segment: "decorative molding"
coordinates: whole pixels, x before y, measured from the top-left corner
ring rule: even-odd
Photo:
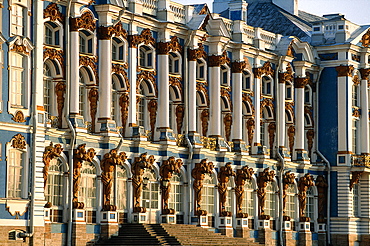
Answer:
[[[112,73],[118,74],[122,75],[124,79],[124,83],[126,84],[127,91],[131,90],[130,89],[130,85],[128,81],[128,76],[126,71],[124,70],[128,68],[128,64],[126,63],[122,64],[112,64]]]
[[[349,185],[350,190],[352,190],[354,185],[354,184],[358,184],[362,174],[363,174],[364,171],[353,171],[351,172],[352,176],[350,182],[350,187]]]
[[[266,220],[270,219],[270,215],[265,215],[265,209],[264,211],[265,206],[266,196],[266,189],[268,182],[272,182],[274,179],[274,171],[269,171],[269,168],[264,168],[263,172],[259,172],[259,174],[257,178],[257,182],[258,190],[257,188],[258,206],[258,215],[260,220]]]
[[[294,84],[295,88],[305,88],[305,87],[309,82],[309,78],[305,77],[303,78],[299,77],[294,79]]]
[[[153,100],[150,100],[147,106],[148,107],[150,122],[150,127],[152,134],[152,141],[154,138],[154,133],[156,120],[158,104],[156,99],[151,99]]]
[[[353,83],[353,85],[357,86],[360,85],[360,80],[358,75],[354,75],[352,79]]]
[[[99,95],[98,89],[95,87],[93,87],[89,90],[88,97],[90,103],[90,107],[91,125],[91,131],[94,132],[95,132],[95,127],[97,108],[98,107]]]
[[[263,76],[261,75],[274,76],[275,71],[273,70],[270,62],[268,61],[266,62],[265,62],[263,66],[259,68],[254,68],[253,71],[255,77],[257,78],[261,78]]]
[[[235,180],[234,178],[235,186],[236,206],[236,217],[239,218],[248,218],[248,214],[243,212],[242,208],[243,204],[244,196],[244,187],[246,179],[251,180],[254,172],[252,168],[250,168],[247,166],[243,166],[242,168],[237,170],[236,173]]]
[[[204,49],[204,46],[200,43],[197,45],[199,46],[198,49],[188,49],[188,60],[191,61],[196,61],[198,59],[202,58],[206,59],[207,55],[207,54]]]
[[[254,134],[255,125],[255,121],[254,118],[249,118],[251,119],[248,119],[246,124],[247,126],[248,138],[248,142],[249,146],[252,146]]]
[[[345,77],[343,76],[351,77],[354,70],[354,67],[351,65],[347,66],[338,66],[337,65],[336,70],[338,74],[337,77]]]
[[[53,49],[49,48],[44,48],[43,57],[44,61],[48,58],[52,60],[57,60],[62,67],[64,63],[64,59],[63,57],[64,51],[62,50]]]
[[[227,113],[224,117],[223,121],[225,129],[225,137],[227,141],[230,141],[231,129],[232,124],[233,120],[232,122],[232,117],[231,113]]]
[[[272,153],[271,149],[272,151],[273,149],[273,145],[275,140],[276,124],[274,122],[270,122],[272,123],[269,123],[268,127],[269,139],[269,148]]]
[[[150,43],[154,48],[156,42],[152,35],[150,29],[144,29],[141,33],[140,35],[130,35],[128,36],[129,46],[132,48],[136,48],[141,44],[149,45]]]
[[[175,214],[175,209],[171,208],[169,208],[169,204],[168,203],[170,195],[171,189],[171,185],[170,181],[174,172],[176,173],[180,173],[183,163],[181,159],[179,159],[175,160],[175,157],[171,156],[167,160],[163,160],[159,170],[159,173],[161,177],[160,181],[160,185],[162,201],[162,215],[167,214]]]
[[[128,93],[124,93],[120,96],[119,101],[119,105],[121,109],[121,117],[122,129],[122,133],[121,133],[123,137],[125,136],[127,120],[128,118],[129,100],[129,98]]]
[[[50,21],[54,21],[52,22],[58,21],[64,25],[65,17],[60,11],[57,4],[55,3],[51,3],[44,9],[43,14],[43,18],[50,18]]]
[[[294,148],[295,134],[295,128],[292,124],[288,129],[287,133],[288,135],[289,145],[290,153],[292,154],[294,149],[292,148]]]
[[[268,98],[264,98],[260,105],[260,115],[262,120],[263,108],[266,107],[270,107],[270,108],[272,112],[273,117],[275,118],[275,114],[274,107],[272,99]]]
[[[255,110],[254,105],[252,100],[251,95],[250,95],[247,93],[243,93],[242,96],[242,101],[244,102],[248,102],[250,107],[251,107],[252,116],[254,117],[255,115]]]
[[[361,79],[364,80],[369,80],[370,72],[370,68],[365,68],[367,69],[363,68],[360,68],[362,69],[359,69],[361,75]]]
[[[207,105],[208,107],[210,104],[209,97],[208,93],[207,84],[199,82],[197,82],[196,87],[197,92],[202,92],[204,95],[206,99]]]
[[[294,51],[293,47],[294,39],[289,45],[287,49],[286,56],[293,57],[294,57]]]
[[[114,183],[114,171],[117,165],[123,165],[127,158],[126,153],[121,151],[118,155],[118,151],[117,149],[113,149],[109,151],[111,152],[105,154],[100,164],[100,165],[102,171],[101,175],[101,179],[103,186],[103,210],[106,211],[116,211],[116,205],[111,204],[111,199],[112,187]]]
[[[16,111],[13,117],[12,116],[12,120],[19,123],[23,123],[27,121],[26,120],[22,111]]]
[[[370,29],[368,29],[368,31],[363,35],[361,40],[359,41],[361,42],[363,47],[369,47],[370,43]]]
[[[359,118],[361,114],[360,115],[360,110],[357,108],[353,108],[352,116],[355,117]]]
[[[285,110],[290,112],[292,116],[292,120],[294,124],[295,123],[295,119],[294,108],[294,102],[285,102]]]
[[[208,57],[208,66],[211,67],[218,67],[224,64],[229,63],[230,63],[230,58],[227,57],[227,53],[225,50],[222,55],[212,55]]]
[[[151,82],[152,86],[154,87],[155,95],[158,95],[158,92],[156,82],[156,77],[155,79],[156,72],[154,71],[141,71],[137,76],[137,82],[136,86],[137,90],[137,93],[139,93],[139,86],[142,80],[145,80]]]
[[[101,40],[110,40],[113,36],[117,37],[121,37],[125,39],[127,39],[128,35],[126,30],[123,27],[121,22],[120,21],[115,24],[115,25],[107,27],[101,26],[98,29],[98,38]]]
[[[93,162],[92,161],[95,155],[95,151],[92,147],[86,151],[85,146],[86,148],[86,144],[82,144],[77,147],[77,149],[74,149],[73,158],[73,198],[72,202],[73,204],[73,208],[78,209],[83,209],[84,207],[84,203],[78,201],[78,193],[80,188],[81,176],[81,170],[83,161]]]
[[[244,61],[235,61],[231,63],[231,72],[234,73],[242,73],[243,70],[247,67],[247,63]]]
[[[169,77],[169,82],[170,86],[175,87],[178,89],[181,95],[183,94],[183,90],[182,86],[183,88],[181,81],[181,79],[176,77],[170,76]]]
[[[322,175],[318,175],[320,176],[317,176],[315,184],[317,188],[318,198],[318,223],[324,223],[326,222],[324,218],[326,217],[325,210],[325,209],[327,205],[327,192],[328,184],[324,176]]]
[[[14,135],[12,139],[12,142],[11,147],[21,150],[26,149],[26,146],[27,144],[25,140],[25,137],[19,133],[15,135]]]
[[[95,18],[91,13],[90,11],[87,11],[80,16],[81,17],[74,18],[70,18],[70,30],[73,31],[77,31],[80,29],[86,29],[92,31],[90,32],[94,32],[96,28],[96,22]]]
[[[205,138],[207,135],[208,129],[209,115],[209,111],[208,109],[204,109],[201,114],[201,120],[202,130],[202,134]]]
[[[229,162],[225,164],[225,166],[220,167],[218,174],[218,184],[217,186],[219,194],[219,206],[220,216],[223,217],[229,217],[233,215],[230,211],[226,211],[225,206],[226,208],[227,196],[227,191],[228,193],[227,187],[231,176],[236,176],[236,173],[232,170],[231,163],[231,162]]]
[[[312,154],[313,142],[313,138],[314,140],[315,134],[314,129],[309,129],[310,130],[307,130],[306,135],[307,141],[308,151],[308,155],[311,159]]]
[[[22,44],[18,44],[14,43],[11,49],[10,50],[10,51],[20,53],[25,55],[28,56],[30,55],[30,51],[26,46]]]
[[[175,36],[173,36],[170,42],[158,42],[157,45],[157,49],[158,55],[168,55],[170,51],[175,52],[182,52],[182,47],[178,41],[178,38]]]
[[[289,186],[294,184],[295,178],[295,174],[290,172],[291,171],[288,171],[284,174],[283,179],[283,209],[284,221],[287,221],[291,219],[287,216],[286,215],[286,206],[287,190],[289,187]]]
[[[66,90],[66,86],[65,82],[61,81],[59,81],[55,86],[55,91],[57,104],[58,120],[58,127],[61,128],[62,128],[63,111],[65,102],[65,97],[64,97]]]
[[[155,161],[154,156],[152,155],[147,158],[147,153],[142,153],[139,157],[135,157],[134,161],[131,168],[132,176],[133,195],[134,201],[134,205],[133,212],[141,213],[145,213],[146,212],[146,208],[140,206],[141,197],[143,188],[143,178],[144,170],[147,169],[153,169],[153,165]]]
[[[59,157],[63,150],[61,144],[57,144],[53,146],[53,145],[52,141],[49,146],[45,147],[45,150],[44,150],[42,159],[44,164],[43,171],[44,185],[44,189],[46,188],[48,177],[49,168],[51,160],[52,160]]]
[[[97,64],[98,60],[96,56],[91,57],[89,56],[80,56],[79,61],[79,65],[82,66],[86,66],[91,68],[94,74],[96,82],[96,84],[99,84],[99,78],[97,70]]]
[[[309,222],[310,220],[310,218],[309,217],[305,217],[305,211],[307,200],[307,191],[309,187],[314,186],[313,177],[311,174],[307,173],[304,176],[299,179],[298,184],[298,190],[299,208],[299,212],[300,222]]]
[[[175,114],[176,114],[177,133],[180,134],[181,134],[181,130],[183,125],[183,120],[185,113],[185,107],[182,105],[178,105],[176,108]]]
[[[194,195],[194,214],[198,216],[205,215],[207,215],[207,211],[201,209],[202,194],[203,182],[206,173],[211,174],[214,167],[212,162],[207,163],[207,159],[203,159],[200,163],[196,163],[194,168],[192,169],[191,174],[193,179],[194,179],[193,183]]]

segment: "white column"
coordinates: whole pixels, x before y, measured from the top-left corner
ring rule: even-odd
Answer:
[[[286,128],[285,113],[285,99],[286,95],[285,84],[285,79],[281,80],[280,78],[279,80],[278,86],[279,88],[279,101],[277,104],[278,109],[279,119],[277,126],[278,136],[278,146],[281,147],[285,147]]]
[[[130,47],[129,50],[129,56],[128,61],[129,65],[128,72],[128,76],[130,87],[129,97],[129,101],[128,120],[129,126],[136,125],[136,120],[137,122],[136,115],[136,104],[137,106],[136,99],[136,91],[137,71],[136,73],[137,67],[137,48],[135,47]]]
[[[220,67],[218,66],[216,67],[209,67],[209,82],[208,80],[209,85],[210,105],[210,113],[209,132],[209,136],[221,136],[221,108],[220,99],[221,95],[220,88]]]
[[[232,140],[242,140],[242,121],[243,117],[242,110],[242,76],[241,69],[239,70],[234,70],[232,74],[232,94],[233,112],[233,116],[232,135]],[[235,62],[235,63],[240,66],[241,62]]]
[[[158,86],[159,84],[158,93],[159,93],[158,98],[158,109],[157,126],[160,128],[169,128],[169,73],[169,58],[168,54],[162,54],[158,55]]]
[[[99,40],[99,75],[100,79],[99,90],[100,96],[99,105],[98,118],[105,119],[111,119],[111,105],[112,97],[111,93],[112,87],[112,73],[111,75],[112,68],[112,64],[111,62],[112,58],[111,43],[111,39],[106,40]]]
[[[368,111],[369,113],[368,84],[367,78],[369,77],[370,69],[362,69],[360,70],[362,79],[361,82],[360,86],[361,96],[360,94],[361,102],[361,112],[362,110],[361,117],[361,135],[360,133],[361,139],[361,153],[365,154],[369,154],[370,153],[369,138],[370,131],[369,130],[369,119],[368,121],[369,116]]]
[[[261,77],[255,74],[254,85],[254,97],[255,117],[255,127],[253,143],[258,145],[259,144],[261,143],[260,138],[261,130],[260,132],[261,112],[260,106],[261,94]]]
[[[305,140],[304,131],[304,88],[306,84],[307,78],[296,78],[295,89],[295,94],[296,112],[295,110],[296,118],[296,132],[295,145],[295,149],[301,150],[304,149],[304,138]]]
[[[77,31],[72,31],[70,34],[70,43],[71,41],[70,50],[70,59],[71,57],[70,66],[70,72],[71,78],[70,76],[71,81],[70,86],[70,113],[75,113],[75,114],[79,113],[79,32]]]
[[[188,77],[188,82],[189,80],[188,87],[189,98],[188,102],[189,118],[188,116],[189,128],[189,132],[196,132],[197,128],[196,121],[197,116],[196,99],[196,60],[189,60],[188,65],[189,72]]]

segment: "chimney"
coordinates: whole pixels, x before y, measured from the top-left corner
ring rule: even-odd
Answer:
[[[272,2],[276,5],[280,7],[286,11],[294,15],[298,15],[298,0],[273,0]]]

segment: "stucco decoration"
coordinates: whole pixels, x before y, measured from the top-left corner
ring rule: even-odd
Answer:
[[[107,27],[101,26],[98,29],[98,36],[100,40],[108,40],[112,38],[113,36],[117,37],[121,37],[125,39],[127,39],[127,32],[123,27],[121,22],[120,21],[115,24],[115,25]]]
[[[266,215],[264,210],[265,206],[266,196],[266,188],[268,183],[273,181],[274,179],[274,171],[269,171],[269,168],[265,168],[262,172],[259,172],[259,174],[257,178],[257,182],[258,190],[257,188],[258,204],[258,215],[260,220],[266,220],[270,219],[270,215]]]
[[[212,162],[207,162],[207,160],[203,159],[200,163],[196,163],[194,168],[193,168],[191,173],[192,177],[194,180],[193,184],[194,194],[194,205],[195,215],[200,216],[207,215],[207,211],[205,210],[201,210],[202,193],[203,183],[205,176],[206,173],[211,174],[214,167]]]
[[[182,105],[178,105],[176,108],[175,114],[176,114],[177,133],[180,134],[181,134],[181,130],[183,125],[183,120],[185,112],[185,107]]]
[[[156,42],[151,33],[150,29],[144,29],[141,33],[140,35],[129,35],[128,38],[129,42],[129,46],[133,48],[137,48],[140,44],[151,45],[154,47]]]
[[[209,115],[209,111],[208,109],[204,109],[201,114],[201,119],[202,131],[202,135],[206,137],[207,136],[208,128]]]
[[[94,32],[96,28],[96,22],[95,18],[90,11],[85,11],[80,17],[74,18],[70,18],[70,25],[71,31],[77,31],[80,29],[86,29],[92,31],[90,32]]]
[[[125,136],[127,120],[128,118],[129,101],[129,97],[127,93],[123,93],[120,97],[119,99],[119,103],[121,110],[121,114],[122,132],[122,136]]]
[[[224,120],[225,133],[225,137],[227,141],[230,141],[231,130],[232,122],[232,115],[229,113],[227,113],[224,117],[223,122]]]
[[[81,172],[82,164],[84,161],[91,162],[96,154],[94,149],[92,148],[91,148],[86,151],[85,146],[86,148],[86,144],[82,144],[77,147],[77,149],[74,149],[73,160],[73,201],[72,199],[73,204],[73,208],[78,209],[83,209],[84,207],[84,203],[78,201],[78,193],[80,188],[81,176]]]
[[[354,185],[354,184],[358,184],[360,180],[361,176],[362,175],[364,171],[353,171],[351,172],[352,176],[350,182],[350,190],[352,190]]]
[[[14,136],[13,135],[12,142],[11,146],[14,148],[21,150],[26,149],[26,146],[27,144],[25,140],[25,137],[19,133]]]
[[[220,169],[218,173],[218,186],[217,186],[219,194],[219,206],[220,216],[222,217],[229,216],[233,215],[231,211],[226,211],[227,193],[228,193],[227,186],[229,182],[230,177],[236,175],[234,171],[232,169],[230,161],[223,166]]]
[[[97,71],[97,64],[98,60],[97,57],[80,56],[79,61],[80,66],[84,66],[89,67],[91,68],[94,74],[95,80],[97,85],[98,83],[99,85],[99,77]]]
[[[118,153],[117,149],[113,149],[109,151],[111,152],[105,154],[100,164],[101,170],[102,170],[101,179],[103,186],[103,210],[106,211],[116,211],[116,205],[112,205],[111,199],[112,187],[114,183],[114,172],[117,165],[123,165],[127,158],[125,152]]]
[[[229,63],[230,63],[230,57],[229,59],[225,50],[222,55],[212,55],[208,57],[208,66],[211,67],[218,67],[224,64]]]
[[[346,76],[347,77],[351,77],[353,73],[354,69],[355,68],[351,65],[349,66],[338,66],[336,67],[337,75],[338,77],[342,77]]]
[[[135,157],[134,161],[131,167],[132,177],[133,192],[134,204],[133,212],[138,213],[144,213],[146,212],[146,208],[140,206],[142,190],[143,190],[143,176],[145,169],[153,169],[153,165],[155,160],[153,155],[152,157],[152,155],[147,158],[147,153],[142,153],[139,157]]]
[[[242,204],[243,206],[244,192],[244,188],[246,180],[251,180],[254,172],[253,169],[248,167],[249,166],[245,166],[240,169],[237,170],[236,175],[234,181],[235,181],[235,185],[236,205],[236,217],[239,218],[248,218],[248,214],[247,213],[243,213]]]
[[[90,108],[91,126],[91,131],[94,132],[95,132],[96,119],[97,107],[98,107],[99,95],[98,89],[95,87],[94,87],[90,89],[88,96],[88,98],[90,102]]]
[[[180,173],[181,167],[183,164],[182,160],[180,159],[175,160],[175,156],[174,158],[173,156],[168,158],[169,159],[163,161],[159,171],[160,171],[161,180],[160,181],[160,187],[162,194],[162,214],[175,214],[176,211],[172,208],[169,208],[168,202],[169,200],[171,189],[171,183],[170,181],[174,172],[176,173]]]
[[[248,142],[249,146],[252,146],[253,142],[254,132],[255,126],[255,122],[254,118],[251,118],[247,120],[247,126],[248,138]]]
[[[275,140],[276,127],[276,124],[274,122],[270,122],[272,123],[269,123],[268,127],[269,139],[269,146],[270,150],[274,150],[273,149],[273,145]],[[270,151],[272,152],[274,151]]]
[[[207,53],[205,52],[204,47],[200,42],[198,45],[198,49],[188,49],[188,60],[191,61],[196,61],[197,59],[204,58],[204,60],[207,56]]]
[[[300,222],[309,222],[310,220],[310,218],[309,217],[305,217],[305,212],[307,201],[307,191],[309,187],[314,186],[313,177],[311,174],[307,173],[304,176],[299,179],[298,184],[298,191],[299,207],[299,212]]]
[[[44,20],[46,18],[50,18],[50,21],[54,21],[52,22],[59,21],[60,23],[64,23],[65,17],[60,11],[58,5],[55,3],[50,3],[44,10],[43,16]]]
[[[15,113],[13,118],[12,116],[12,120],[19,123],[23,123],[27,121],[26,120],[22,111],[16,111],[16,113]]]
[[[363,35],[361,40],[359,41],[361,42],[363,47],[369,47],[370,43],[370,29],[368,29],[368,31]]]
[[[149,115],[150,121],[150,127],[152,135],[152,140],[154,139],[154,135],[155,127],[157,112],[158,105],[157,100],[153,99],[154,100],[150,100],[147,106],[148,106]]]
[[[294,148],[295,136],[295,128],[292,124],[288,129],[288,135],[289,147],[290,153],[293,153]]]
[[[54,147],[52,142],[51,141],[50,145],[45,148],[42,159],[44,164],[43,171],[44,185],[44,189],[46,188],[48,177],[49,168],[51,160],[52,160],[59,157],[63,150],[61,144],[55,144]]]
[[[61,128],[62,128],[62,124],[63,112],[65,101],[65,97],[64,97],[66,90],[66,85],[63,81],[59,81],[55,86],[55,91],[57,103],[58,121],[58,127]]]
[[[313,129],[309,129],[308,131],[307,129],[306,136],[307,138],[308,154],[311,159],[313,145],[313,141],[315,134],[314,130]]]
[[[317,175],[315,186],[316,184],[318,195],[318,223],[324,223],[326,222],[324,218],[325,218],[325,210],[327,203],[327,192],[328,184],[324,176],[323,175],[319,175],[318,177]]]

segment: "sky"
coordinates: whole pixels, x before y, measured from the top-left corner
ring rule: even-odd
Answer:
[[[354,23],[362,25],[369,24],[370,26],[370,15],[368,11],[370,10],[370,0],[298,0],[299,9],[313,14],[321,16],[325,14],[339,13],[344,14],[346,19]],[[206,3],[212,10],[212,0],[172,0],[184,4],[195,4]]]

